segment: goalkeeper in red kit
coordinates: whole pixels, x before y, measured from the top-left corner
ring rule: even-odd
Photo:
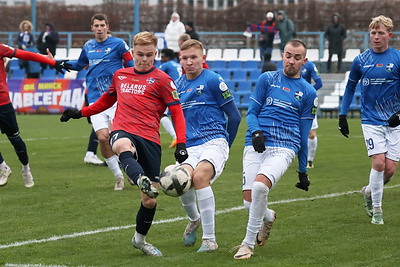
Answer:
[[[71,118],[76,119],[96,114],[110,107],[117,101],[117,106],[110,136],[110,144],[113,150],[119,157],[120,162],[131,183],[138,185],[141,191],[141,204],[136,217],[136,232],[132,239],[132,245],[147,255],[156,256],[162,256],[161,252],[153,245],[144,240],[151,226],[156,210],[156,198],[158,194],[158,177],[160,172],[161,158],[161,150],[159,128],[161,118],[167,106],[172,116],[177,136],[177,143],[175,153],[176,160],[180,163],[187,159],[188,155],[186,149],[186,124],[174,82],[166,73],[154,67],[154,62],[157,52],[157,37],[151,32],[140,32],[133,39],[133,49],[134,67],[120,69],[115,72],[109,90],[100,97],[95,103],[80,110],[72,109],[66,109],[60,119],[63,123]]]
[[[22,165],[22,175],[25,187],[34,187],[34,180],[30,168],[26,145],[20,136],[20,133],[14,109],[9,96],[8,86],[6,80],[7,76],[4,64],[4,58],[13,58],[13,57],[29,61],[34,61],[51,65],[55,67],[58,72],[63,72],[63,69],[69,71],[69,65],[64,61],[56,61],[50,53],[46,56],[15,48],[10,47],[0,43],[0,129],[3,134],[5,134],[11,143]],[[11,168],[9,167],[0,152],[0,186],[5,186],[12,172]]]

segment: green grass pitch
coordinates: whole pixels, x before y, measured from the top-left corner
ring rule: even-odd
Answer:
[[[3,134],[0,140],[0,150],[13,172],[7,186],[0,188],[0,266],[230,266],[240,265],[269,266],[395,266],[399,264],[400,222],[398,201],[400,192],[397,174],[384,192],[384,225],[372,225],[363,208],[363,200],[359,191],[368,181],[370,163],[363,140],[359,119],[349,119],[350,138],[346,139],[337,131],[337,119],[319,119],[318,146],[314,169],[308,170],[312,184],[308,192],[297,189],[294,185],[297,181],[297,160],[292,165],[269,195],[270,207],[277,212],[277,218],[266,246],[255,248],[255,256],[248,260],[237,261],[229,251],[233,247],[240,244],[244,237],[248,214],[242,207],[241,185],[242,179],[242,159],[243,143],[246,127],[244,117],[224,172],[213,185],[217,208],[216,223],[216,233],[219,250],[205,255],[197,253],[200,241],[190,248],[184,247],[181,238],[187,222],[179,200],[163,194],[159,196],[155,222],[146,239],[163,252],[164,257],[150,257],[133,248],[130,241],[134,232],[135,216],[140,202],[138,189],[126,183],[125,190],[113,192],[114,182],[112,174],[106,167],[91,166],[83,164],[90,127],[85,119],[61,123],[58,115],[19,115],[18,120],[22,136],[27,144],[35,186],[29,189],[23,187],[20,164],[10,144]],[[170,137],[162,129],[163,167],[173,163],[173,149],[169,149]]]

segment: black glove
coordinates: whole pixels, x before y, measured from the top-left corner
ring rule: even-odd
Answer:
[[[390,127],[396,127],[400,125],[400,111],[397,112],[390,117],[388,121]]]
[[[61,117],[60,116],[60,121],[62,122],[66,122],[70,119],[72,118],[74,119],[78,119],[82,117],[82,115],[81,111],[76,109],[69,108],[65,110],[64,111]]]
[[[188,158],[188,154],[186,148],[186,144],[184,143],[179,143],[176,145],[176,149],[174,154],[176,159],[179,162],[177,163],[181,163],[183,162]]]
[[[58,72],[64,74],[64,71],[62,70],[65,70],[69,72],[72,66],[72,65],[66,62],[69,60],[57,60],[55,66],[54,66],[57,71]]]
[[[266,138],[262,131],[259,130],[252,133],[252,143],[254,150],[258,152],[258,153],[262,153],[266,150],[265,145]]]
[[[298,172],[298,174],[299,182],[295,184],[296,187],[303,190],[308,191],[308,188],[310,184],[310,179],[309,181],[307,172]]]
[[[346,115],[339,115],[339,124],[338,128],[344,137],[348,138],[349,132],[348,124],[347,120]]]

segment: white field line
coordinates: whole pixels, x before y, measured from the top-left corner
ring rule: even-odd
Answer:
[[[18,247],[26,245],[33,244],[43,243],[65,239],[73,238],[90,235],[94,234],[103,233],[125,229],[133,228],[137,226],[135,224],[131,225],[110,227],[89,231],[77,232],[70,234],[54,236],[50,237],[51,238],[35,239],[29,240],[0,245],[0,249],[4,249],[14,247]],[[283,200],[276,201],[268,203],[270,205],[283,204],[302,201],[311,201],[317,199],[321,199],[332,198],[356,193],[360,193],[360,191],[349,191],[345,192],[328,194],[306,198],[299,198]],[[153,224],[161,224],[174,222],[178,221],[187,220],[187,217],[177,217],[168,219],[154,221]],[[235,211],[240,210],[244,208],[243,206],[234,207],[222,210],[216,211],[216,215],[221,214],[229,213]],[[400,187],[400,183],[396,185],[388,186],[384,188],[386,189]]]

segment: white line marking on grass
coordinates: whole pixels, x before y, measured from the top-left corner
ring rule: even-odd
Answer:
[[[89,231],[80,232],[64,235],[57,236],[53,236],[49,238],[28,240],[24,241],[0,245],[0,249],[2,249],[14,247],[18,247],[31,244],[35,244],[72,238],[89,235],[114,231],[132,228],[136,227],[136,223],[132,225],[110,227]],[[358,189],[357,191],[349,191],[345,192],[328,194],[306,198],[299,198],[283,200],[276,201],[268,203],[270,205],[279,204],[283,204],[302,201],[311,201],[317,199],[321,199],[332,198],[361,192]],[[155,221],[154,220],[153,224],[161,224],[175,222],[185,220],[188,218],[186,217],[176,217],[168,219]],[[242,206],[234,207],[222,210],[216,211],[216,214],[222,214],[229,213],[234,211],[241,210],[245,207]],[[400,184],[385,187],[385,189],[400,187]]]

